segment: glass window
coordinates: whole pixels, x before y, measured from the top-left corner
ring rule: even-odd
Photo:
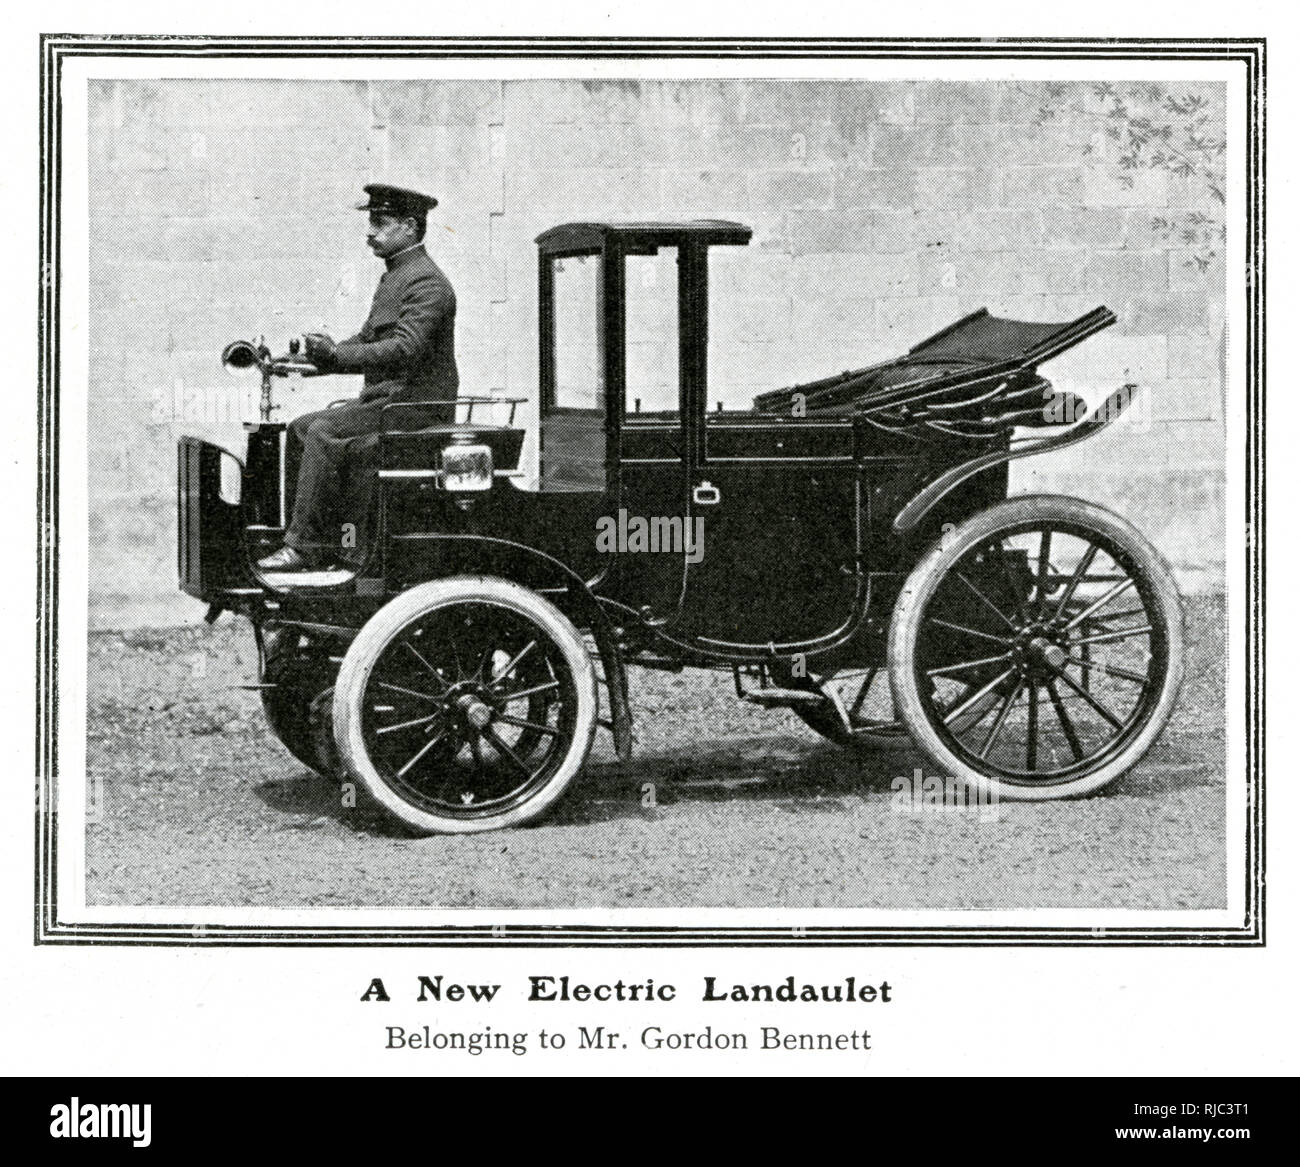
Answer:
[[[552,259],[554,298],[555,405],[560,408],[587,409],[604,409],[603,372],[599,350],[598,314],[600,303],[598,282],[601,264],[599,256],[578,256]]]
[[[599,256],[552,257],[549,283],[551,288],[553,399],[541,418],[539,454],[539,489],[550,492],[577,492],[604,491],[606,482],[605,386],[599,315],[602,305],[599,282],[602,268]]]
[[[679,409],[678,284],[677,248],[666,247],[651,255],[630,255],[626,257],[626,306],[627,366],[625,413],[631,422],[639,415],[677,418]]]
[[[793,345],[790,333],[790,310],[781,258],[759,253],[749,248],[720,246],[710,249],[709,294],[709,373],[706,408],[708,416],[752,410],[754,396],[794,383],[805,367],[806,354],[817,346]],[[792,352],[799,357],[793,370],[789,368]]]

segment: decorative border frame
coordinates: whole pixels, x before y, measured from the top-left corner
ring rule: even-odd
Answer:
[[[1266,39],[1002,38],[859,39],[494,37],[414,38],[226,37],[42,34],[40,41],[40,98],[37,441],[36,760],[34,935],[35,944],[215,946],[652,947],[1066,946],[1262,946],[1265,941],[1264,764],[1265,350],[1265,133]],[[71,923],[60,920],[56,893],[58,858],[56,798],[58,706],[59,295],[63,61],[70,57],[168,57],[449,59],[454,58],[643,59],[672,58],[883,60],[926,59],[1117,59],[1240,62],[1246,66],[1246,317],[1245,564],[1245,737],[1247,784],[1244,918],[1231,928],[1141,927],[876,926],[714,927],[559,925],[445,925],[411,926]]]

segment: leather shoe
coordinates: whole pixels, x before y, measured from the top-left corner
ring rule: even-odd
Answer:
[[[263,572],[288,572],[312,570],[321,566],[319,557],[286,545],[257,561],[256,567]]]

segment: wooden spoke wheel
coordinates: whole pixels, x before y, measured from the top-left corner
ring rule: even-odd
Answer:
[[[1169,570],[1152,546],[1126,521],[1095,505],[1056,496],[1014,498],[977,515],[950,532],[917,564],[898,599],[890,631],[889,670],[896,706],[915,740],[941,772],[1000,799],[1041,799],[1085,795],[1101,789],[1132,767],[1153,743],[1173,710],[1183,671],[1182,611]]]
[[[543,814],[560,796],[586,760],[597,721],[596,673],[578,631],[554,605],[517,584],[484,577],[460,577],[417,586],[390,602],[365,625],[348,650],[336,682],[333,709],[334,735],[343,764],[381,806],[412,828],[424,832],[474,832],[521,824]]]

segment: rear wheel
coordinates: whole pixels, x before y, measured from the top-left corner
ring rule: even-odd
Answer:
[[[586,759],[598,719],[595,669],[577,630],[554,605],[517,584],[485,577],[460,577],[417,586],[386,605],[360,630],[341,666],[333,702],[334,735],[343,764],[383,808],[409,826],[421,832],[469,833],[518,825],[540,816],[559,799]]]
[[[916,566],[899,596],[890,630],[889,670],[896,706],[916,742],[943,773],[997,798],[1037,800],[1089,794],[1102,788],[1133,766],[1153,743],[1173,710],[1183,671],[1182,611],[1170,572],[1154,548],[1126,521],[1096,505],[1057,496],[1014,498],[977,515],[950,532]]]

